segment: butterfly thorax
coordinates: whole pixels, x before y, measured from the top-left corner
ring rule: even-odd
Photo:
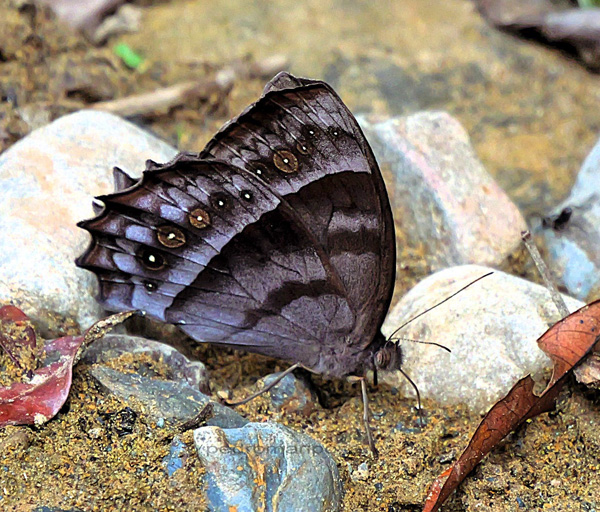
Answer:
[[[350,343],[341,343],[334,349],[322,351],[316,364],[311,365],[309,369],[317,373],[336,378],[343,378],[349,376],[364,376],[370,370],[376,370],[391,371],[396,370],[402,365],[402,354],[399,346],[386,340],[381,332],[378,332],[372,342],[364,348],[358,349]]]

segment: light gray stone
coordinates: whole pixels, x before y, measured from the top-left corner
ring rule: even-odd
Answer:
[[[406,117],[391,118],[377,122],[376,118],[358,118],[384,172],[391,170],[390,197],[396,223],[403,231],[403,242],[407,241],[411,246],[424,248],[427,262],[433,270],[469,263],[488,265],[498,265],[519,247],[521,233],[527,226],[518,209],[476,158],[467,133],[457,120],[444,112],[422,112]]]
[[[74,260],[88,244],[89,236],[85,231],[76,227],[76,222],[93,216],[91,201],[93,196],[113,191],[112,168],[118,166],[137,177],[145,167],[144,160],[169,161],[176,153],[175,149],[148,133],[114,115],[93,111],[81,111],[63,117],[31,133],[0,155],[0,255],[0,302],[11,301],[23,309],[38,325],[44,334],[52,329],[57,315],[72,317],[83,327],[87,327],[103,315],[94,298],[97,290],[95,275],[75,267]]]
[[[206,470],[207,495],[210,512],[228,512],[232,510],[251,512],[335,512],[341,508],[342,485],[336,464],[331,456],[322,445],[308,436],[276,423],[249,423],[242,428],[224,429],[213,427],[202,427],[194,431],[194,440],[198,454]]]
[[[582,300],[589,300],[600,297],[600,142],[598,142],[584,162],[568,198],[559,205],[552,214],[557,216],[566,208],[570,208],[572,213],[567,223],[556,228],[550,226],[543,230],[551,261],[551,268],[569,293]]]
[[[101,339],[96,341],[88,347],[81,361],[89,364],[100,363],[105,363],[124,354],[148,354],[153,360],[164,362],[171,372],[165,377],[169,380],[183,381],[205,394],[210,394],[210,389],[208,372],[202,361],[191,361],[177,350],[169,345],[140,337],[121,334],[107,334]]]
[[[542,370],[552,367],[551,360],[538,348],[537,339],[560,318],[547,290],[541,286],[500,271],[474,284],[453,298],[407,325],[396,335],[408,339],[439,343],[451,349],[451,353],[430,345],[400,341],[403,352],[403,370],[415,381],[423,398],[430,398],[445,406],[463,403],[476,412],[483,412],[509,391],[518,380],[530,373],[539,379]],[[387,337],[398,327],[418,314],[438,303],[491,269],[474,265],[465,265],[444,270],[430,276],[422,281],[403,297],[390,313],[383,326],[383,332]],[[390,377],[386,378],[393,381],[407,395],[414,396],[412,389],[401,375]],[[580,301],[564,296],[569,310],[574,311],[583,305]]]
[[[163,419],[174,425],[178,425],[192,419],[200,413],[206,404],[213,403],[213,416],[207,420],[207,424],[226,428],[239,427],[246,424],[247,420],[231,409],[211,399],[185,382],[179,381],[160,380],[129,373],[123,373],[106,366],[96,365],[90,369],[90,373],[105,390],[126,401],[131,408],[140,414],[149,416],[157,420]]]

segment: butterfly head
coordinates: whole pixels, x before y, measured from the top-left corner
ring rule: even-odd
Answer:
[[[403,360],[402,351],[399,345],[388,340],[383,343],[383,345],[374,353],[374,362],[376,370],[391,371],[400,369]],[[381,333],[380,337],[384,337]]]

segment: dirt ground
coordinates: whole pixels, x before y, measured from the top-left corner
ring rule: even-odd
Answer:
[[[187,457],[185,469],[168,478],[162,464],[174,432],[159,428],[140,413],[129,431],[122,428],[124,404],[101,393],[83,364],[76,368],[71,396],[57,417],[42,427],[11,427],[0,430],[0,510],[28,511],[42,505],[98,511],[129,510],[203,511],[205,505],[200,488],[203,469],[196,457]],[[391,512],[420,511],[430,482],[459,455],[480,420],[463,408],[441,408],[426,401],[426,425],[419,429],[414,401],[401,398],[395,389],[382,385],[370,392],[374,431],[381,458],[373,460],[364,442],[359,391],[353,384],[316,379],[324,404],[308,417],[274,414],[262,398],[238,409],[252,421],[277,420],[322,441],[336,460],[345,485],[344,511],[381,510]],[[88,107],[91,103],[109,100],[200,77],[212,78],[221,67],[239,62],[239,58],[226,62],[216,56],[185,61],[149,54],[140,69],[130,70],[112,50],[117,41],[135,42],[140,34],[111,40],[107,46],[96,47],[55,21],[47,10],[30,6],[27,2],[0,0],[2,49],[0,59],[0,151],[7,148],[31,130],[69,112]],[[600,429],[600,394],[572,384],[562,394],[557,411],[536,418],[511,435],[480,464],[442,510],[447,511],[600,511]],[[505,150],[508,143],[502,138],[507,121],[494,120],[500,131],[478,131],[474,117],[465,122],[485,163],[507,188],[521,207],[531,211],[565,192],[577,166],[593,141],[598,121],[576,135],[582,143],[550,159],[543,147],[532,146],[543,161],[535,160],[534,179],[508,179],[493,147]],[[181,149],[199,150],[220,125],[259,95],[266,78],[243,77],[228,94],[214,93],[163,112],[137,116],[131,119]],[[232,389],[236,397],[244,397],[258,378],[285,366],[255,355],[198,347],[194,354],[209,367],[213,391]],[[429,272],[415,249],[402,248],[399,259],[402,263],[396,294],[402,294]],[[523,151],[522,156],[510,152],[512,178],[521,176],[535,156]],[[136,3],[153,13],[179,9],[185,2],[141,2]],[[527,138],[522,134],[515,135],[518,144],[529,145],[543,129]],[[560,138],[569,127],[557,122],[555,137]],[[194,447],[189,431],[183,438],[189,447]],[[369,470],[356,472],[362,462],[366,462]],[[128,361],[133,371],[142,362]],[[540,185],[543,167],[547,186]],[[250,63],[257,55],[248,54],[245,58]],[[581,102],[589,101],[587,89]]]

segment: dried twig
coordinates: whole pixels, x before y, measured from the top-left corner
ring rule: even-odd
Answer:
[[[177,427],[180,432],[183,433],[189,430],[195,429],[201,426],[209,419],[214,416],[214,408],[213,403],[209,402],[209,403],[205,405],[201,411],[193,418],[184,422]]]
[[[116,114],[126,118],[140,115],[147,115],[158,112],[166,112],[170,109],[195,99],[207,98],[216,93],[225,94],[231,90],[236,79],[243,77],[271,76],[286,67],[287,60],[280,56],[274,56],[258,62],[248,63],[241,63],[226,67],[218,71],[214,79],[203,79],[184,82],[149,92],[130,96],[109,101],[94,103],[90,108]]]
[[[531,233],[528,231],[524,231],[521,235],[522,239],[534,262],[545,284],[551,295],[552,299],[556,306],[562,319],[566,317],[570,314],[566,304],[554,283],[549,270],[540,254],[538,249],[532,239]]]
[[[91,107],[92,109],[117,114],[123,117],[131,117],[139,115],[146,115],[158,112],[167,112],[172,108],[196,98],[208,98],[212,93],[227,92],[233,84],[233,76],[218,77],[213,80],[206,80],[188,81],[146,93],[139,94],[104,102],[95,103]]]

